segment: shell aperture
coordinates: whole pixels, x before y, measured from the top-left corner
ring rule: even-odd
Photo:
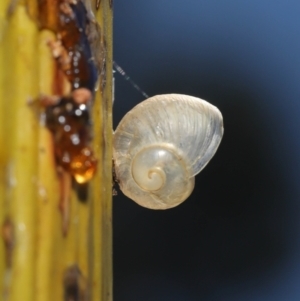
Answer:
[[[167,209],[177,206],[189,197],[194,187],[194,178],[206,165],[214,155],[220,143],[223,133],[223,120],[220,111],[214,106],[199,98],[177,94],[167,94],[151,97],[136,106],[123,117],[114,134],[113,147],[113,155],[116,177],[124,194],[142,206],[153,209]]]

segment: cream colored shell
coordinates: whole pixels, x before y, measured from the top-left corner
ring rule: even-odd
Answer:
[[[139,104],[126,114],[119,124],[114,134],[113,149],[113,154],[116,177],[124,194],[142,206],[153,209],[166,209],[176,206],[188,198],[194,187],[194,178],[206,165],[214,155],[220,143],[223,133],[223,120],[220,111],[214,106],[199,98],[185,95],[173,94],[153,96]]]

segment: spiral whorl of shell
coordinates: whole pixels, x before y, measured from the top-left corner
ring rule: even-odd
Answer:
[[[221,113],[217,108],[202,99],[186,95],[172,94],[154,96],[139,104],[126,114],[119,124],[114,134],[113,153],[116,177],[124,194],[142,206],[154,209],[166,209],[176,206],[185,200],[192,192],[194,185],[194,176],[202,170],[214,155],[220,143],[223,133],[223,122]]]

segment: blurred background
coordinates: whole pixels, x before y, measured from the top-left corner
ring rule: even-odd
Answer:
[[[179,93],[192,95],[205,99],[218,107],[224,116],[225,135],[218,151],[210,163],[196,178],[196,187],[190,198],[180,206],[166,211],[154,211],[140,207],[119,192],[114,201],[114,301],[183,301],[230,300],[254,301],[300,300],[300,171],[299,166],[300,141],[299,137],[300,117],[300,1],[258,0],[245,1],[231,0],[224,1],[216,0],[154,0],[150,1],[116,0],[114,4],[114,59],[150,96],[166,93]],[[114,115],[114,126],[135,105],[143,100],[143,96],[116,72]]]

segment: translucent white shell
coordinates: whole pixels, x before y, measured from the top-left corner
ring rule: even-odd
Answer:
[[[172,94],[154,96],[140,103],[124,116],[115,131],[113,145],[113,154],[116,177],[124,194],[142,206],[153,209],[166,209],[176,206],[185,200],[191,193],[194,187],[194,176],[202,170],[214,155],[220,143],[223,133],[223,120],[220,111],[214,106],[199,98],[185,95]]]

